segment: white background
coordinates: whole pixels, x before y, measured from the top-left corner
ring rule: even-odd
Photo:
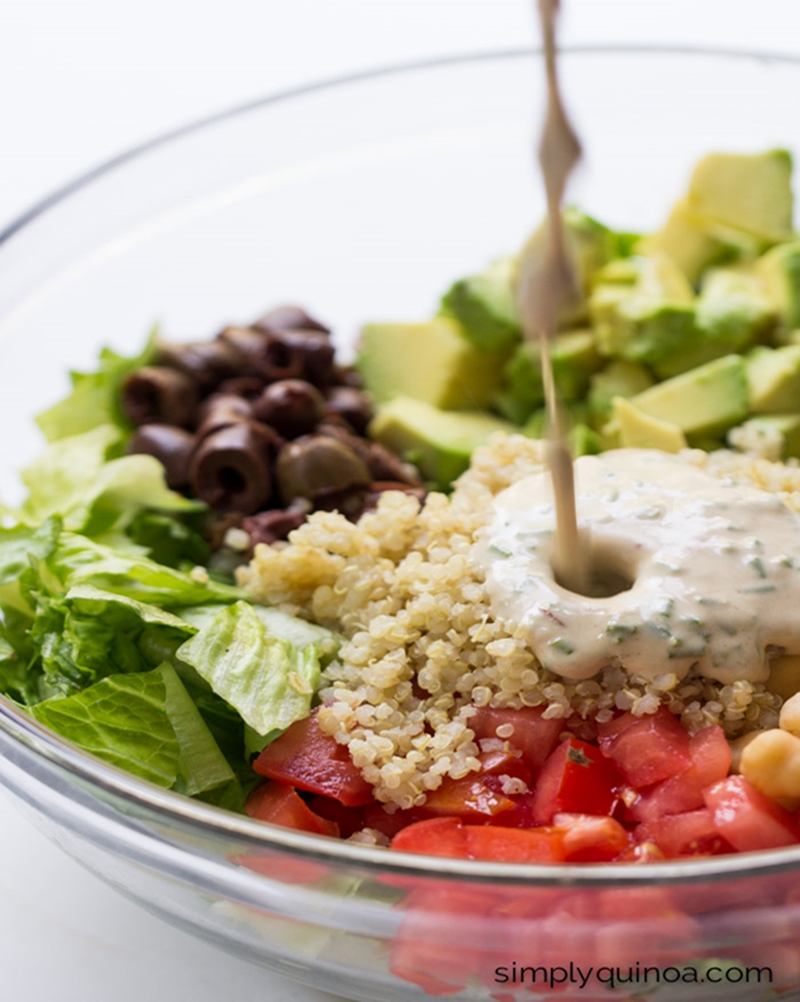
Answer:
[[[0,229],[36,201],[90,167],[154,135],[241,102],[303,82],[430,56],[519,46],[535,41],[531,0],[224,0],[0,0]],[[266,1000],[317,1002],[324,997],[215,951],[143,912],[81,870],[20,817],[5,796],[0,796],[0,964],[3,998],[20,1002],[167,1002],[251,1002]],[[800,54],[800,0],[564,0],[563,42],[613,42],[679,43]],[[786,116],[797,115],[796,95],[786,95]]]

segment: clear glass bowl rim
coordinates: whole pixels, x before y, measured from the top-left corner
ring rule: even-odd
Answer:
[[[245,839],[255,846],[291,852],[302,858],[349,865],[376,872],[450,878],[463,881],[517,883],[531,886],[566,885],[578,888],[686,883],[700,879],[711,881],[774,875],[800,868],[800,846],[710,858],[639,865],[601,864],[514,864],[397,853],[297,831],[259,822],[181,795],[139,779],[65,741],[39,723],[7,697],[0,695],[0,729],[42,760],[96,789],[119,797],[160,816],[217,835]],[[321,92],[414,72],[495,61],[537,58],[543,54],[540,47],[515,47],[415,60],[312,82],[266,95],[193,121],[130,148],[68,182],[28,208],[0,231],[0,249],[48,211],[124,165],[192,134],[240,116]],[[634,44],[568,45],[559,50],[566,56],[627,56],[681,57],[779,63],[800,67],[800,57],[782,53],[699,46]]]

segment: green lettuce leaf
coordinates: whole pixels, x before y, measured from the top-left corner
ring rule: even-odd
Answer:
[[[22,478],[30,493],[20,509],[21,520],[29,524],[37,524],[54,515],[61,516],[66,529],[94,536],[125,527],[143,507],[172,512],[188,512],[201,510],[205,507],[199,502],[188,499],[167,487],[162,464],[152,456],[140,454],[115,458],[113,454],[121,448],[123,436],[118,426],[104,424],[78,435],[62,438],[51,444],[22,472]]]
[[[38,721],[88,752],[135,775],[164,787],[172,787],[178,779],[180,760],[180,745],[167,710],[167,689],[161,669],[157,668],[149,672],[109,676],[83,691],[67,697],[50,699],[31,708],[30,712]]]
[[[58,581],[61,591],[65,592],[79,585],[87,585],[167,610],[207,603],[230,602],[242,597],[242,592],[237,588],[214,581],[205,572],[189,573],[162,565],[149,558],[116,550],[77,534],[64,531],[59,538],[58,546],[45,562],[47,572]],[[47,575],[40,571],[43,578]]]
[[[30,705],[40,700],[39,683],[42,672],[40,660],[30,638],[32,617],[14,606],[0,605],[0,691],[24,705]]]
[[[320,662],[314,643],[301,647],[273,636],[252,605],[240,601],[220,611],[177,651],[178,658],[195,668],[199,675],[208,681],[214,691],[236,709],[246,723],[260,734],[265,735],[274,730],[287,728],[291,723],[308,715],[312,698],[320,678]]]
[[[156,355],[158,330],[154,327],[142,352],[132,357],[125,357],[108,348],[101,350],[98,370],[93,373],[71,372],[72,392],[63,400],[37,416],[36,421],[48,441],[53,442],[59,439],[81,434],[103,424],[115,424],[127,432],[131,427],[122,413],[119,403],[121,384],[128,373],[151,362]]]
[[[201,533],[201,527],[195,524],[199,519],[191,513],[175,515],[144,509],[134,516],[125,531],[130,541],[142,548],[150,558],[161,564],[176,568],[206,564],[211,554],[211,549]]]
[[[175,670],[169,662],[164,662],[160,667],[166,690],[166,709],[179,743],[178,773],[174,789],[189,796],[217,789],[235,781],[234,773]]]

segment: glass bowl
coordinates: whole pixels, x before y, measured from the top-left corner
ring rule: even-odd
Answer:
[[[156,319],[171,339],[208,336],[226,322],[248,320],[276,302],[300,302],[332,325],[345,352],[364,319],[413,319],[428,316],[448,282],[517,247],[543,212],[541,186],[532,164],[533,138],[543,105],[541,57],[527,50],[446,60],[353,77],[266,99],[156,141],[83,178],[30,212],[0,237],[0,407],[3,413],[1,495],[12,502],[20,493],[14,472],[42,446],[29,416],[64,394],[67,369],[90,367],[101,343],[132,353]],[[0,698],[0,777],[32,820],[85,866],[155,913],[222,947],[313,986],[361,1000],[401,1000],[448,993],[464,999],[589,999],[641,997],[721,1000],[800,997],[800,849],[648,865],[522,866],[396,854],[265,825],[150,786],[73,748]],[[568,198],[612,225],[636,231],[656,227],[682,188],[692,162],[709,150],[800,149],[800,128],[787,112],[787,96],[800,91],[800,63],[778,57],[680,50],[603,48],[567,51],[561,63],[567,101],[585,143],[586,159]]]

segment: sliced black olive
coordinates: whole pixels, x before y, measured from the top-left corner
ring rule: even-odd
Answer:
[[[251,549],[261,542],[270,545],[278,541],[286,539],[290,532],[302,525],[306,518],[306,512],[297,508],[275,509],[246,517],[243,521],[242,528],[250,535]]]
[[[210,341],[179,344],[162,344],[158,351],[157,364],[182,371],[196,380],[202,391],[207,392],[218,386],[222,381],[239,375],[242,369],[243,361],[241,354],[227,341],[218,338]]]
[[[253,414],[259,420],[270,425],[284,438],[294,438],[311,432],[323,417],[325,404],[321,392],[305,380],[288,379],[275,382],[267,386],[259,397],[253,404]]]
[[[194,494],[213,508],[250,514],[265,508],[269,503],[273,488],[271,466],[274,442],[267,429],[254,423],[239,422],[213,432],[200,442],[190,462],[190,479]]]
[[[366,392],[354,387],[337,385],[331,388],[326,395],[325,408],[325,414],[330,415],[336,414],[345,418],[352,428],[360,435],[365,435],[368,425],[374,414],[374,410],[371,396]]]
[[[162,366],[145,366],[133,372],[125,379],[122,389],[122,406],[125,414],[133,424],[138,426],[150,423],[161,423],[190,428],[193,424],[199,397],[198,385],[194,379],[180,371]]]
[[[331,329],[313,318],[301,308],[293,305],[284,305],[273,309],[253,323],[253,327],[260,330],[273,331],[282,331],[299,329],[316,331],[329,334]]]
[[[165,470],[165,478],[168,486],[175,490],[181,490],[189,485],[189,464],[191,455],[195,445],[195,439],[189,432],[171,425],[151,423],[140,427],[133,434],[128,444],[128,452],[132,454],[147,454],[153,456],[161,462]]]
[[[228,393],[218,393],[208,398],[200,407],[198,413],[198,427],[197,434],[200,439],[215,431],[227,426],[252,419],[253,415],[251,404],[243,397]]]

